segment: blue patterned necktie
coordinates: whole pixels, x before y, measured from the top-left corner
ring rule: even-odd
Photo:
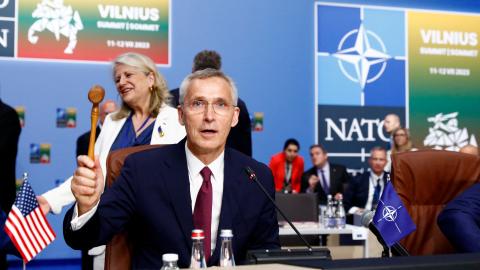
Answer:
[[[330,192],[329,186],[326,179],[324,172],[323,168],[322,170],[321,168],[320,170],[322,181],[322,187],[325,194],[326,195],[328,195]]]

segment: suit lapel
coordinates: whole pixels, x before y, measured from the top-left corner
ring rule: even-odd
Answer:
[[[191,243],[191,232],[193,228],[192,207],[190,192],[190,188],[187,164],[185,150],[185,140],[183,140],[175,146],[175,150],[173,155],[166,163],[168,173],[165,174],[166,178],[166,184],[169,194],[171,194],[172,201],[172,205],[176,215],[178,223],[180,224],[181,228],[188,246],[190,249]]]
[[[222,229],[233,229],[233,219],[236,215],[238,211],[239,199],[242,181],[247,181],[246,176],[242,168],[235,163],[232,158],[232,151],[226,147],[225,151],[224,166],[224,183],[222,201],[219,224],[218,226],[216,244],[215,249],[209,261],[210,262],[215,262],[219,260],[219,255],[221,247],[220,233]]]

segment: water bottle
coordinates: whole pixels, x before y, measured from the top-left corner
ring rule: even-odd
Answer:
[[[205,268],[207,267],[205,258],[204,249],[204,237],[205,239],[204,231],[200,229],[194,229],[191,234],[192,242],[191,262],[190,267],[192,269],[198,269]]]
[[[335,215],[332,196],[330,193],[327,197],[327,206],[324,217],[324,224],[325,228],[335,228]]]
[[[169,253],[162,255],[163,265],[161,268],[161,270],[179,270],[179,267],[177,266],[178,256],[177,254]]]
[[[234,267],[235,265],[233,250],[232,243],[233,233],[232,235],[232,230],[228,229],[222,229],[220,234],[221,240],[220,262],[220,267]]]
[[[344,229],[346,226],[346,215],[345,210],[343,206],[343,197],[344,196],[340,195],[338,201],[338,205],[336,209],[335,216],[335,224],[337,229]]]

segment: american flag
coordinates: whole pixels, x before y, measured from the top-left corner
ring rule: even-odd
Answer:
[[[55,234],[42,212],[37,200],[34,191],[26,179],[22,185],[6,221],[4,229],[9,236],[21,255],[25,263],[30,261],[50,243],[56,238]]]

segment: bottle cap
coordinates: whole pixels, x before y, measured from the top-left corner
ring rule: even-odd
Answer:
[[[204,231],[200,229],[194,229],[193,231],[192,229],[192,233],[191,235],[192,239],[203,239],[205,238]]]
[[[233,237],[233,234],[231,229],[222,229],[220,235],[220,237]]]
[[[164,261],[171,262],[178,261],[178,254],[172,253],[167,253],[162,255],[162,260]]]

